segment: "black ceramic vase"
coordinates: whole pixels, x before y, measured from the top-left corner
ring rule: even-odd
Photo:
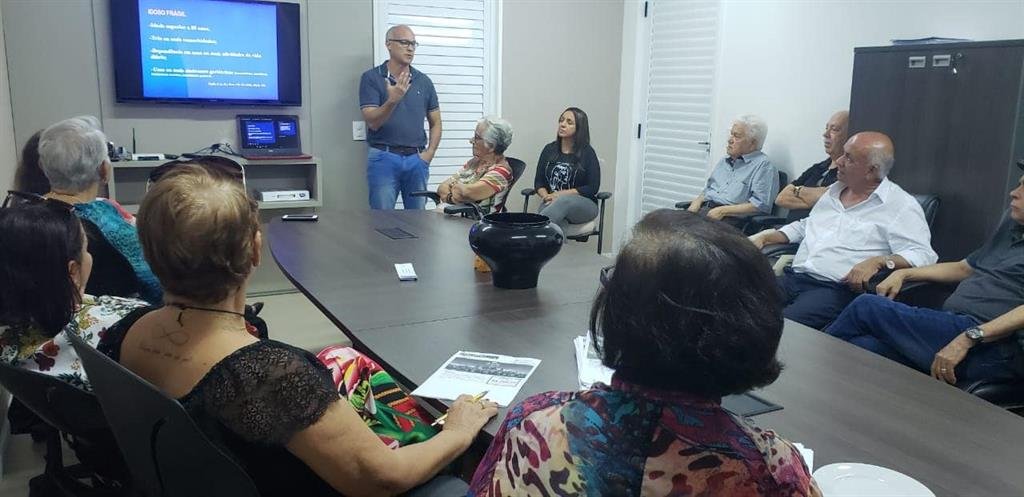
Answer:
[[[551,223],[548,217],[539,214],[506,212],[487,215],[471,227],[469,234],[469,243],[474,252],[484,260],[491,269],[494,287],[511,289],[524,289],[536,287],[541,268],[560,251],[565,236],[556,224]]]

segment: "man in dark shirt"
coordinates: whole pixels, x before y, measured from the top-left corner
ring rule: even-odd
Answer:
[[[824,148],[829,157],[822,161],[813,165],[780,192],[774,203],[790,210],[787,218],[790,222],[807,216],[810,210],[831,184],[837,180],[837,161],[843,154],[843,147],[847,140],[848,126],[848,111],[844,110],[834,113],[827,123],[823,134]]]
[[[964,260],[896,271],[877,287],[877,295],[863,295],[854,300],[826,331],[832,335],[920,370],[951,384],[961,380],[1024,378],[1024,240],[1024,176],[1019,186],[1010,193],[1010,207],[992,238]],[[907,281],[927,281],[959,284],[940,311],[913,307],[891,301]]]
[[[429,165],[441,140],[441,117],[436,91],[429,77],[410,66],[418,44],[412,31],[408,26],[400,25],[388,29],[386,36],[386,44],[390,57],[388,61],[363,73],[360,83],[360,106],[368,128],[367,141],[369,145],[367,172],[370,208],[375,209],[393,209],[399,193],[402,194],[404,209],[422,209],[425,205],[425,197],[410,197],[411,192],[425,190],[429,173]],[[430,137],[428,142],[423,125],[425,117],[429,124]]]

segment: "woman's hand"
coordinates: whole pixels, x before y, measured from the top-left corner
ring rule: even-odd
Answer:
[[[452,196],[452,200],[456,203],[462,203],[466,201],[465,194],[464,185],[460,183],[453,183],[451,187]]]
[[[541,197],[544,203],[548,204],[552,202],[558,198],[559,194],[559,192],[555,191],[557,192],[551,192],[546,194]]]
[[[473,401],[473,396],[467,395],[461,395],[455,401],[449,410],[443,426],[444,431],[453,430],[458,433],[467,435],[470,441],[475,438],[477,434],[490,419],[498,413],[497,403],[482,399],[478,401]]]

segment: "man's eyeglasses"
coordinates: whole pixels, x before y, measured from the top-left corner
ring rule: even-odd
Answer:
[[[397,39],[389,39],[386,41],[398,43],[400,45],[405,48],[410,48],[414,50],[418,49],[419,43],[413,40]]]
[[[187,165],[195,165],[207,170],[216,175],[225,176],[240,181],[247,192],[247,188],[244,167],[238,162],[226,157],[218,155],[192,156],[186,160],[176,160],[165,163],[152,170],[149,175],[147,188],[158,181],[164,176],[174,169]]]
[[[7,195],[0,208],[17,207],[15,206],[41,203],[61,210],[70,212],[74,210],[74,205],[63,201],[28,192],[8,190]]]

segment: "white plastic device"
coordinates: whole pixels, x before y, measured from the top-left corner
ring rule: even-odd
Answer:
[[[414,281],[418,279],[412,264],[410,263],[404,263],[400,264],[395,264],[395,269],[400,281]]]

